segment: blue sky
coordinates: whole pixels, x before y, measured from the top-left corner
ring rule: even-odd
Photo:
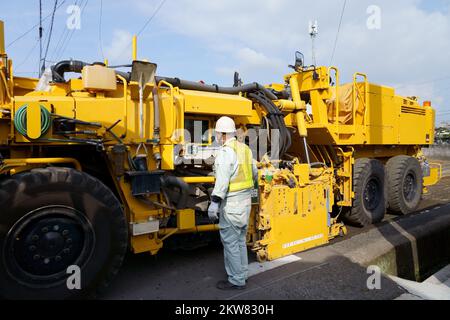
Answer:
[[[420,1],[419,4],[419,8],[429,11],[437,11],[448,10],[450,2],[447,0],[426,0],[424,1]]]
[[[295,50],[302,50],[311,64],[311,44],[308,34],[308,22],[316,18],[319,22],[319,35],[316,42],[318,64],[329,65],[344,0],[318,0],[314,1],[296,0],[166,0],[160,11],[139,37],[139,57],[158,63],[158,74],[227,85],[232,84],[232,73],[239,70],[245,82],[281,82]],[[348,0],[338,40],[333,64],[340,68],[344,82],[350,80],[353,73],[359,71],[367,73],[371,81],[396,87],[400,94],[418,96],[423,100],[432,100],[438,114],[438,122],[450,120],[450,21],[449,0]],[[131,36],[139,31],[160,4],[162,0],[103,0],[101,31],[102,47],[99,40],[100,0],[58,0],[59,4],[63,3],[56,13],[53,31],[47,57],[48,63],[70,58],[88,61],[102,61],[104,56],[113,64],[129,63]],[[0,18],[5,21],[7,45],[39,22],[39,0],[17,0],[3,3]],[[38,28],[8,47],[7,52],[14,62],[17,74],[21,76],[34,76],[38,69],[39,50],[38,41]],[[82,7],[81,29],[70,32],[66,29],[67,7],[74,3]],[[380,29],[369,29],[366,24],[371,15],[367,13],[368,6],[376,5],[380,10]],[[43,0],[43,17],[50,14],[55,0]],[[44,34],[48,34],[50,18],[44,20]],[[62,46],[64,38],[66,45]]]

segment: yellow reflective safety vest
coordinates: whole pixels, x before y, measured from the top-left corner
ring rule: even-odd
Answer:
[[[253,188],[254,186],[252,168],[252,164],[253,160],[252,153],[251,149],[245,144],[240,142],[235,139],[232,139],[223,146],[229,147],[235,151],[237,157],[238,165],[237,174],[234,175],[230,181],[229,192],[236,192]]]

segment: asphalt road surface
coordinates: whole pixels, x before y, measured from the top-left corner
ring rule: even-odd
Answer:
[[[218,280],[226,279],[220,241],[209,245],[191,250],[175,250],[163,249],[156,257],[145,254],[135,255],[129,254],[118,276],[101,299],[167,299],[171,300],[212,299],[375,299],[394,299],[405,292],[394,283],[383,277],[383,290],[373,292],[361,287],[367,278],[366,269],[335,253],[330,247],[323,247],[283,259],[278,262],[262,266],[255,261],[254,253],[249,252],[252,276],[246,290],[241,292],[222,292],[214,287]],[[428,194],[424,195],[419,212],[427,214],[429,208],[450,204],[450,161],[442,161],[445,177],[438,185],[431,187]],[[368,232],[372,227],[361,229],[349,227],[349,235],[332,241],[329,246],[346,240],[358,234]],[[402,219],[397,216],[387,215],[385,220]]]

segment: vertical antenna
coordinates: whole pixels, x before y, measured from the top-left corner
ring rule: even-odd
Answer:
[[[42,0],[39,0],[39,12],[40,10],[39,17],[39,40],[40,44],[39,61],[39,77],[41,77],[42,73],[41,67],[42,59],[42,37],[43,33],[42,22]]]
[[[312,21],[309,22],[309,34],[311,38],[312,44],[312,57],[313,65],[316,66],[317,66],[316,58],[315,45],[315,38],[317,37],[318,33],[318,23],[316,19],[314,22]]]

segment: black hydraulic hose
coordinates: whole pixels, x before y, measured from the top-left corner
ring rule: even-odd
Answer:
[[[327,145],[326,148],[326,149],[330,155],[334,163],[335,164],[339,165],[342,163],[340,162],[338,157],[336,151],[331,145]]]
[[[271,89],[272,92],[278,99],[282,99],[287,100],[290,98],[290,93],[286,90],[280,91],[276,91],[275,89]]]
[[[52,67],[52,77],[53,82],[58,83],[65,83],[64,73],[69,72],[81,73],[84,67],[92,64],[77,60],[62,60]],[[115,70],[116,74],[122,76],[126,81],[130,81],[131,77],[131,72],[124,72]]]
[[[281,137],[283,140],[283,149],[281,155],[282,156],[288,151],[291,145],[291,135],[285,124],[284,120],[284,116],[281,112],[276,114],[276,120],[278,123],[278,127],[280,131],[281,135]],[[276,108],[276,106],[270,101],[265,102],[269,104],[274,108]]]
[[[156,77],[156,82],[158,83],[162,80],[167,82],[176,87],[182,89],[200,91],[217,93],[230,94],[235,94],[252,92],[263,91],[268,98],[272,100],[278,100],[277,96],[269,90],[263,86],[257,83],[246,84],[246,85],[235,87],[223,87],[216,85],[208,85],[196,82],[190,81],[182,80],[178,78],[160,77]]]
[[[286,96],[288,92],[282,91],[279,92],[273,89],[268,89],[257,82],[236,87],[224,87],[216,85],[208,85],[197,82],[184,80],[178,78],[164,77],[156,77],[156,82],[158,83],[163,80],[180,89],[219,93],[228,94],[234,94],[256,92],[263,92],[265,96],[271,100],[277,100]],[[59,62],[54,66],[52,68],[53,81],[59,83],[65,82],[64,73],[69,72],[81,73],[84,66],[92,64],[77,60],[64,60]],[[131,81],[131,72],[116,71],[116,73],[124,77],[127,81]],[[131,65],[123,65],[119,66],[112,66],[109,68],[127,67],[131,67]]]
[[[251,93],[247,96],[253,100],[261,105],[265,109],[268,114],[267,118],[268,118],[270,124],[274,129],[278,129],[280,134],[279,141],[280,145],[279,146],[280,157],[283,157],[286,152],[287,152],[291,145],[291,134],[287,128],[284,121],[284,116],[282,112],[276,107],[272,101],[268,99],[265,95],[256,93]]]
[[[291,145],[291,135],[285,124],[284,120],[284,116],[282,112],[276,107],[272,101],[267,99],[265,96],[261,95],[257,98],[259,98],[260,102],[261,103],[267,107],[273,114],[275,119],[273,120],[277,123],[276,127],[280,130],[280,138],[283,139],[283,149],[280,150],[281,155],[283,155],[287,152]]]
[[[52,67],[52,72],[53,82],[60,83],[64,83],[65,81],[64,75],[66,72],[70,72],[81,73],[82,70],[84,66],[89,65],[88,63],[82,61],[76,60],[64,60],[57,63],[57,64]]]
[[[274,105],[273,100],[277,100],[285,95],[285,91],[278,92],[274,90],[270,90],[256,82],[236,87],[221,87],[217,85],[208,85],[196,82],[183,80],[178,78],[160,77],[156,77],[156,82],[165,81],[170,84],[181,89],[216,93],[231,94],[247,93],[249,97],[256,101],[266,109],[269,121],[272,127],[280,131],[280,155],[283,156],[291,146],[291,135],[284,122],[284,114]],[[65,82],[64,73],[71,72],[81,73],[83,67],[90,64],[77,60],[65,60],[57,63],[52,69],[53,81],[61,83]],[[131,73],[116,71],[116,73],[124,77],[126,81],[130,81]]]
[[[274,129],[282,130],[280,127],[280,123],[279,123],[277,114],[276,113],[273,109],[271,105],[267,104],[266,101],[262,100],[262,98],[257,95],[253,94],[249,94],[249,98],[253,99],[254,101],[258,103],[266,110],[267,114],[267,118],[271,127]],[[283,132],[280,132],[280,138],[284,138],[283,136]]]

